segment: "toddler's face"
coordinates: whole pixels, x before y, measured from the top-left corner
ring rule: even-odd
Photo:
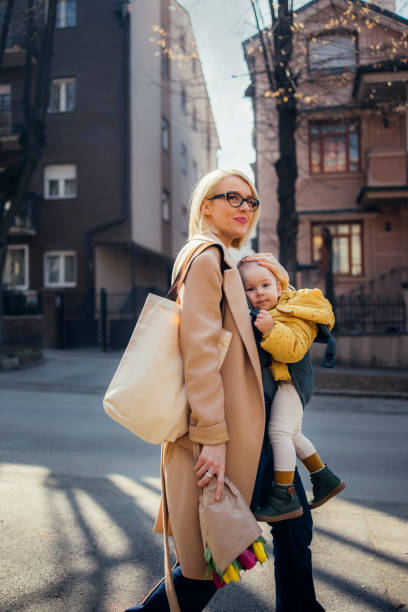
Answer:
[[[281,289],[280,284],[271,271],[255,262],[248,262],[241,266],[239,269],[246,294],[252,306],[261,310],[269,310],[275,307],[281,294]]]

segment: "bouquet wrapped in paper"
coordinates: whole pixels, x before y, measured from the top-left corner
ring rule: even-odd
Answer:
[[[244,499],[233,483],[226,478],[222,496],[219,501],[215,501],[215,494],[217,483],[214,477],[207,486],[203,488],[200,496],[199,509],[200,525],[204,548],[204,555],[207,562],[207,578],[212,575],[215,585],[220,588],[232,581],[237,582],[240,578],[240,570],[250,570],[257,562],[264,563],[267,558],[265,551],[265,541],[262,537],[260,528]]]

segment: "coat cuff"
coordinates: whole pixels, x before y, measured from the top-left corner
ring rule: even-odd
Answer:
[[[223,421],[214,425],[206,426],[195,426],[190,424],[189,429],[189,436],[191,441],[204,445],[215,445],[227,442],[229,438],[225,421]]]

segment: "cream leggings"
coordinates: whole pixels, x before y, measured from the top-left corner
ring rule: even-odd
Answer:
[[[273,451],[275,471],[294,471],[296,463],[296,456],[302,460],[314,454],[316,450],[310,440],[303,435],[301,430],[302,426],[303,410],[302,404],[299,396],[294,386],[289,382],[280,382],[271,407],[271,415],[268,428],[268,432]]]

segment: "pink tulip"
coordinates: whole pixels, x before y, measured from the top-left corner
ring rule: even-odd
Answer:
[[[257,563],[257,559],[255,555],[252,551],[252,550],[247,549],[241,553],[238,558],[242,566],[245,570],[249,570],[253,568],[256,564]]]
[[[224,587],[225,586],[225,582],[221,579],[217,572],[214,569],[213,576],[213,580],[217,589],[220,589]]]

